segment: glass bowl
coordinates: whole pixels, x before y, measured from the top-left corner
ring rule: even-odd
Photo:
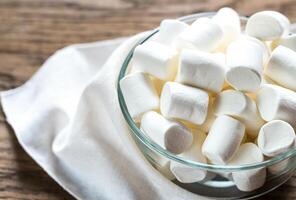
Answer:
[[[143,43],[158,33],[158,29],[155,29],[147,36],[141,39],[129,52],[121,68],[118,78],[117,91],[121,110],[131,130],[132,135],[139,148],[145,156],[159,172],[181,187],[193,193],[204,196],[217,199],[249,199],[257,197],[270,192],[284,183],[292,176],[296,168],[296,148],[292,149],[273,158],[262,162],[246,165],[231,166],[207,164],[191,161],[169,152],[157,144],[142,132],[135,121],[131,117],[125,103],[120,87],[119,82],[127,73],[130,66],[130,62],[133,55],[134,48],[138,45]],[[251,172],[258,170],[266,170],[266,175],[265,184],[259,188],[253,191],[247,192],[242,191],[237,188],[232,180],[231,175],[234,172]],[[170,162],[176,162],[190,168],[203,170],[207,172],[207,176],[204,181],[186,184],[174,179],[169,169]],[[182,17],[178,19],[189,24],[200,17],[211,17],[216,13],[212,12],[207,12]],[[241,17],[242,26],[244,26],[247,20],[247,17]]]

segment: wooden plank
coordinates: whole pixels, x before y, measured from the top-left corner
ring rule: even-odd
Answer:
[[[173,18],[197,12],[212,11],[224,6],[233,7],[243,15],[247,15],[260,10],[271,9],[280,11],[288,16],[292,21],[296,21],[296,0],[269,0],[265,1],[251,0],[222,0],[218,1],[210,0],[112,0],[46,0],[0,0],[0,7],[0,90],[5,90],[17,87],[29,79],[45,60],[49,56],[58,49],[73,43],[88,42],[131,35],[157,26],[163,18]],[[1,111],[0,116],[0,199],[38,199],[43,200],[74,199],[60,188],[24,151],[18,143],[11,129],[4,121],[3,113]],[[279,189],[267,195],[264,199],[296,199],[296,177],[294,176],[290,181]]]

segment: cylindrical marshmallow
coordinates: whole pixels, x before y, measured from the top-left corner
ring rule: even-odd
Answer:
[[[248,170],[237,171],[233,172],[232,175],[233,180],[239,190],[249,192],[247,191],[252,191],[259,188],[260,187],[265,183],[266,175],[266,169],[264,168],[260,168],[256,169]],[[256,163],[264,161],[264,157],[260,150],[255,144],[251,143],[244,143],[246,144],[242,144],[238,150],[235,155],[228,164],[229,165],[243,165]]]
[[[221,91],[224,83],[225,67],[221,63],[215,56],[210,53],[193,50],[185,49],[181,52],[180,59],[180,63],[177,75],[176,81],[181,83],[199,87],[199,88],[214,92],[218,92]]]
[[[185,126],[178,122],[164,118],[163,116],[154,111],[146,112],[142,117],[141,124],[141,130],[151,138],[155,142],[172,153],[179,154],[183,152],[190,147],[191,143],[192,145],[193,137],[191,131],[185,127]]]
[[[217,116],[224,115],[229,115],[238,119],[242,122],[243,122],[246,127],[246,130],[249,135],[253,138],[257,136],[261,127],[264,123],[263,119],[261,118],[256,105],[255,101],[250,98],[250,97],[239,91],[233,90],[225,90],[217,95],[214,102],[214,112]]]
[[[245,131],[245,126],[240,121],[225,115],[217,117],[212,126],[204,143],[202,147],[202,153],[214,164],[224,164],[228,162],[232,157],[239,147],[243,139]]]
[[[166,19],[162,21],[159,28],[159,32],[156,35],[154,41],[161,43],[165,45],[173,45],[175,38],[187,28],[189,27],[189,25],[185,23],[178,20],[170,19]]]
[[[279,174],[285,171],[289,165],[290,161],[291,161],[290,158],[288,158],[284,160],[272,165],[267,167],[268,172],[275,175],[278,174]]]
[[[221,41],[223,36],[223,32],[219,25],[214,21],[212,19],[206,18],[199,18],[188,28],[179,35],[176,39],[175,44],[178,49],[188,48],[193,49],[197,49],[203,51],[207,51],[209,52],[217,48]]]
[[[294,91],[275,85],[268,84],[264,84],[259,91],[258,91],[256,100],[259,112],[261,116],[265,121],[269,121],[277,119],[282,120],[287,122],[295,128],[296,128],[296,94]]]
[[[204,122],[200,125],[197,125],[197,127],[198,129],[207,133],[208,133],[210,129],[216,118],[216,114],[215,116],[213,106],[213,100],[214,102],[213,98],[210,98],[209,101],[208,109],[208,113],[206,118]]]
[[[279,46],[272,52],[271,57],[267,66],[265,70],[265,74],[278,83],[287,88],[294,90],[296,90],[296,52],[288,48],[283,46]]]
[[[263,125],[261,129],[260,130],[257,141],[259,147],[264,155],[271,157],[275,156],[288,150],[293,147],[295,139],[295,133],[293,127],[288,123],[284,121],[280,120],[273,120]]]
[[[271,44],[271,48],[277,48],[275,47],[282,45],[280,46],[284,46],[294,51],[296,51],[296,34],[290,34],[285,36],[284,36],[281,38],[277,40],[274,40]]]
[[[225,72],[227,68],[226,63],[226,56],[225,54],[220,52],[215,52],[217,53],[213,53],[211,54],[216,61],[220,63],[220,65],[221,65],[226,69],[224,70]]]
[[[238,38],[240,34],[241,30],[240,19],[238,13],[234,10],[230,8],[226,7],[225,8],[221,8],[217,13],[212,19],[220,26],[223,32],[223,36],[222,41],[219,46],[218,49],[223,50],[221,51],[225,50],[230,43]]]
[[[148,41],[140,45],[135,48],[132,60],[133,66],[138,71],[144,72],[163,80],[170,80],[174,79],[177,70],[178,60],[177,52],[171,47],[152,41]]]
[[[279,162],[268,167],[267,168],[268,172],[272,174],[277,174],[281,173],[286,170],[287,170],[287,169],[290,165],[291,161],[292,163],[294,158],[287,158]],[[293,145],[292,144],[291,149],[296,147],[296,140],[295,138]]]
[[[203,169],[201,169],[190,167],[180,163],[173,161],[171,161],[170,166],[171,171],[175,176],[177,180],[183,183],[192,183],[201,181],[205,179],[207,175],[207,171]],[[180,153],[180,157],[182,157],[188,160],[194,161],[196,162],[207,163],[207,159],[202,155],[201,148],[203,143],[206,137],[206,134],[200,131],[196,130],[194,130],[194,139],[192,144],[190,148],[181,154]]]
[[[262,40],[273,40],[279,38],[283,35],[288,33],[290,28],[290,23],[287,17],[282,14],[278,12],[272,11],[262,11],[256,13],[249,18],[248,21],[246,25],[246,33],[251,36],[255,37]]]
[[[131,116],[137,120],[143,113],[148,111],[151,110],[157,109],[159,106],[159,98],[152,82],[149,76],[143,73],[138,72],[125,76],[120,82],[120,87],[122,91],[122,94],[125,100],[126,105]]]
[[[195,124],[203,124],[207,116],[208,106],[209,102],[209,98],[208,94],[204,91],[194,87],[188,86],[175,82],[166,82],[162,90],[160,104],[160,109],[162,114],[166,117],[171,118],[175,118],[185,120],[191,122]]]
[[[226,60],[227,64],[230,68],[226,74],[226,79],[229,84],[237,90],[248,92],[253,92],[257,90],[260,86],[261,82],[261,76],[263,69],[263,51],[262,47],[255,42],[249,39],[240,39],[234,42],[233,42],[228,46],[227,51],[227,55]]]
[[[182,120],[181,121],[185,126],[190,128],[193,129],[197,129],[202,131],[206,133],[208,133],[212,125],[216,118],[216,116],[213,111],[213,98],[210,98],[209,100],[208,111],[207,116],[204,122],[200,125],[194,124],[190,122]]]
[[[263,65],[266,66],[269,60],[270,54],[270,50],[268,45],[264,42],[254,37],[253,37],[246,35],[241,35],[239,38],[239,39],[244,40],[249,40],[256,43],[257,44],[262,48],[263,54]]]

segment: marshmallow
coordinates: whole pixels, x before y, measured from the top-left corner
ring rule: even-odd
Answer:
[[[221,51],[225,50],[230,43],[238,38],[240,34],[241,30],[240,19],[238,13],[234,10],[230,8],[226,7],[225,8],[221,8],[217,13],[212,19],[220,26],[223,32],[223,36],[222,41],[219,46],[218,49],[223,50]]]
[[[217,48],[221,41],[223,36],[223,32],[222,30],[216,22],[211,19],[207,18],[199,18],[188,28],[179,35],[176,39],[175,44],[178,49],[188,48],[193,49],[197,49],[203,51],[207,51],[209,52]]]
[[[214,164],[224,164],[230,160],[238,148],[243,139],[245,130],[245,126],[239,121],[226,115],[222,115],[217,117],[213,124],[205,141],[202,147],[202,153]]]
[[[272,52],[270,60],[265,70],[265,74],[278,83],[287,88],[294,90],[296,90],[296,78],[295,80],[296,74],[296,52],[288,48],[283,46],[279,46]]]
[[[282,120],[287,122],[295,128],[296,126],[296,93],[290,90],[276,85],[266,84],[261,87],[257,94],[257,98],[256,99],[259,112],[261,116],[265,121],[269,121],[277,119]]]
[[[154,111],[146,112],[142,117],[141,124],[141,128],[145,134],[147,134],[151,139],[162,147],[173,153],[178,154],[182,153],[184,151],[189,148],[193,141],[193,137],[190,130],[188,130],[185,126],[178,122],[164,118],[163,116]]]
[[[284,160],[272,165],[267,167],[268,172],[275,175],[281,173],[285,170],[286,170],[286,169],[290,162],[290,158],[288,158]]]
[[[226,90],[218,94],[214,102],[214,112],[217,116],[224,115],[229,115],[233,117],[238,119],[245,124],[247,133],[253,138],[256,137],[259,132],[260,128],[264,123],[257,109],[257,107],[255,101],[250,98],[250,97],[239,91],[231,90]]]
[[[166,82],[164,86],[161,94],[160,107],[161,112],[165,117],[174,118],[185,120],[191,122],[195,124],[203,124],[207,116],[208,106],[209,102],[209,98],[208,94],[204,91],[190,86],[183,85],[179,83],[175,82]]]
[[[288,33],[290,28],[290,23],[287,17],[278,12],[272,11],[264,11],[256,13],[249,18],[247,23],[246,26],[246,33],[249,35],[265,41],[268,40],[273,40],[279,38],[284,35]]]
[[[189,25],[185,23],[178,20],[170,19],[166,19],[162,21],[159,28],[159,32],[157,33],[154,41],[156,41],[165,45],[173,45],[175,38],[187,28],[189,27]]]
[[[287,167],[291,166],[289,164],[293,161],[293,157],[291,160],[291,158],[287,158],[279,162],[268,167],[267,168],[269,173],[273,174],[277,174],[281,173],[285,170],[287,170]],[[293,144],[291,147],[291,149],[296,147],[296,137]]]
[[[191,183],[198,182],[204,180],[207,176],[207,171],[205,170],[200,169],[186,166],[186,165],[173,161],[171,161],[170,165],[170,169],[171,171],[175,176],[177,180],[183,183]],[[180,153],[180,157],[182,157],[188,160],[194,161],[196,162],[207,163],[207,159],[202,155],[201,148],[202,144],[206,138],[206,134],[200,131],[195,130],[194,133],[194,138],[193,143],[190,148],[181,154]]]
[[[216,117],[213,111],[213,98],[210,98],[209,100],[208,109],[208,113],[206,118],[204,122],[200,125],[194,124],[190,122],[182,120],[180,120],[185,126],[190,128],[193,129],[197,129],[203,132],[208,133],[212,125],[216,118]]]
[[[236,185],[239,190],[244,191],[252,191],[260,187],[265,183],[266,175],[266,169],[264,168],[258,168],[260,169],[245,170],[232,172],[232,175],[233,181]],[[255,144],[251,143],[244,143],[246,144],[242,144],[238,150],[235,155],[228,164],[229,165],[243,165],[256,163],[264,161],[264,157],[260,150]]]
[[[208,113],[206,118],[203,124],[199,125],[197,125],[197,127],[198,129],[207,133],[208,133],[210,129],[216,118],[216,115],[214,114],[213,103],[213,98],[210,98],[209,100]]]
[[[137,120],[143,113],[148,111],[151,110],[157,109],[159,106],[159,98],[152,82],[148,75],[138,72],[139,73],[134,73],[126,76],[122,79],[120,81],[120,87],[122,91],[122,94],[125,100],[126,105],[131,116]]]
[[[202,89],[208,90],[213,92],[217,92],[221,91],[224,83],[224,76],[225,72],[224,71],[225,67],[220,63],[223,61],[218,61],[219,57],[215,58],[212,54],[194,50],[190,50],[186,49],[181,52],[180,59],[180,64],[176,80],[181,83],[190,85],[198,87]]]
[[[280,46],[284,46],[294,51],[296,51],[296,34],[291,34],[289,35],[283,36],[283,37],[277,40],[274,40],[271,45],[272,48],[277,48],[275,47],[282,45]]]
[[[259,87],[261,83],[261,76],[263,69],[263,55],[264,51],[263,51],[262,47],[255,42],[249,39],[240,39],[234,42],[233,42],[228,46],[227,51],[227,56],[226,60],[227,64],[230,68],[226,74],[226,79],[229,84],[237,90],[239,90],[247,92],[251,92],[256,91]]]
[[[225,54],[220,52],[215,52],[217,53],[213,53],[211,54],[213,58],[214,59],[221,65],[226,69],[227,69],[226,62],[226,56]]]
[[[133,66],[139,71],[147,73],[156,77],[163,80],[170,80],[174,79],[177,70],[178,60],[177,52],[171,47],[152,41],[147,41],[141,45],[137,46],[134,51],[133,58],[132,57]]]
[[[240,38],[240,39],[245,40],[249,40],[256,43],[257,44],[262,48],[263,54],[263,65],[266,66],[269,60],[270,52],[269,46],[264,42],[263,42],[260,40],[254,37],[249,36],[245,35],[241,35]]]
[[[295,138],[295,134],[294,130],[292,126],[286,122],[281,120],[273,120],[263,125],[259,133],[257,142],[259,147],[264,155],[271,157],[275,156],[281,153],[285,152],[289,149],[294,145]]]

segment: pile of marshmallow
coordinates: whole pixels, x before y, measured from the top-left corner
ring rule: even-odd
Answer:
[[[256,13],[248,19],[244,30],[242,30],[239,15],[232,8],[222,8],[211,18],[201,17],[189,25],[180,21],[167,19],[161,22],[158,33],[152,38],[135,48],[132,60],[132,67],[129,74],[120,81],[120,86],[130,114],[140,125],[141,130],[155,142],[165,149],[186,159],[201,163],[208,163],[218,165],[241,165],[258,163],[280,154],[294,147],[295,139],[296,115],[296,35],[290,34],[290,22],[283,14],[273,11],[264,11]],[[288,163],[281,164],[277,166],[219,174],[232,180],[240,191],[252,191],[264,185],[267,173],[275,173]],[[203,181],[212,176],[210,172],[202,169],[192,168],[173,161],[163,162],[163,167],[167,167],[174,177],[181,182],[188,183]]]

